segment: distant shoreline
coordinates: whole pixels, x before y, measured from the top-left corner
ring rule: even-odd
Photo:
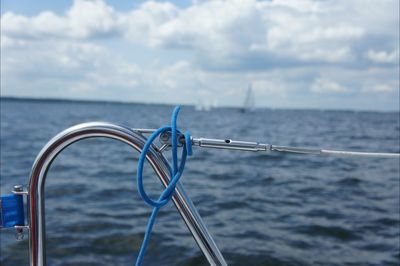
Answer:
[[[174,106],[174,104],[162,103],[131,102],[127,101],[109,100],[91,100],[79,99],[57,98],[39,98],[27,97],[5,96],[0,96],[0,101],[15,101],[20,102],[24,101],[33,102],[63,103],[71,103],[94,104],[110,104],[133,105],[144,105],[167,106]],[[256,110],[268,110],[275,111],[273,110],[290,111],[299,111],[334,112],[348,112],[379,113],[399,113],[400,110],[377,110],[359,109],[361,110],[353,109],[329,109],[307,108],[284,108],[256,107]],[[222,106],[215,109],[221,108],[226,109],[239,109],[242,107],[230,106]],[[181,106],[185,106],[194,107],[194,105],[188,104],[180,104]]]
[[[124,101],[110,100],[91,100],[79,99],[57,98],[40,98],[22,97],[6,96],[2,96],[1,95],[0,100],[15,101],[22,101],[43,102],[65,103],[81,103],[96,104],[100,103],[113,104],[117,104],[138,105],[159,105],[172,106],[172,104],[155,103],[133,102]]]

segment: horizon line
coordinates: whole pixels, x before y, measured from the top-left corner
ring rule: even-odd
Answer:
[[[187,103],[180,104],[153,102],[142,102],[132,101],[114,100],[92,99],[63,98],[51,97],[43,97],[21,96],[16,96],[0,95],[0,100],[30,101],[38,101],[61,102],[70,102],[93,103],[103,103],[122,104],[153,105],[157,105],[172,106],[176,105],[196,107],[196,104],[185,104]],[[354,112],[378,112],[387,113],[400,112],[400,108],[391,110],[355,109],[348,109],[320,108],[292,107],[261,107],[259,106],[254,108],[257,110],[293,110],[316,111],[331,111]],[[230,109],[238,109],[242,108],[241,106],[226,105],[222,106],[211,107],[213,109],[223,108]]]

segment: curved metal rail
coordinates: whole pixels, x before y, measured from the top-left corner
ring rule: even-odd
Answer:
[[[28,190],[29,190],[28,203],[29,227],[30,262],[31,266],[41,266],[46,265],[46,247],[45,224],[45,182],[48,170],[53,161],[60,152],[71,144],[83,139],[97,137],[103,137],[115,139],[124,142],[139,152],[141,152],[146,140],[143,135],[139,132],[126,127],[104,122],[95,122],[91,123],[83,123],[67,129],[60,133],[47,143],[37,156],[32,168]],[[180,183],[178,182],[175,193],[172,199],[177,209],[201,250],[211,265],[227,265],[222,255],[211,236],[196,209]],[[165,187],[168,183],[169,179],[169,174],[165,158],[153,145],[146,156],[146,158]]]

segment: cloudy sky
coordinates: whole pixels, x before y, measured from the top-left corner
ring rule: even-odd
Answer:
[[[278,108],[299,108],[399,110],[399,0],[375,0],[297,0],[267,1],[240,0],[226,1],[129,1],[77,0],[73,1],[57,0],[33,1],[1,0],[1,96],[36,97],[167,103],[200,104],[217,104],[221,106],[242,106],[247,85],[251,83],[256,93],[256,106]]]

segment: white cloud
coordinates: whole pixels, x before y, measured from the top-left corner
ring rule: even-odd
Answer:
[[[285,81],[281,80],[277,81],[265,80],[255,80],[251,82],[253,88],[256,93],[261,94],[267,94],[277,96],[286,96],[288,91],[290,91],[290,89]]]
[[[366,55],[367,58],[372,61],[378,63],[398,63],[400,59],[399,58],[399,51],[398,49],[391,52],[369,50],[367,54]]]
[[[143,43],[152,47],[159,45],[160,34],[160,28],[167,22],[175,18],[179,11],[179,9],[172,4],[167,2],[163,3],[151,2],[144,2],[139,8],[121,16],[124,30],[123,31],[123,36],[132,42],[137,43]]]
[[[136,80],[140,74],[139,67],[116,56],[106,49],[101,46],[89,43],[85,43],[70,41],[51,41],[33,42],[29,42],[21,48],[15,49],[7,48],[3,50],[1,61],[1,80],[2,94],[9,95],[27,96],[28,95],[38,97],[46,95],[48,97],[83,98],[87,98],[106,97],[102,94],[112,94],[112,89],[126,88],[134,89],[137,83]]]
[[[395,91],[395,88],[394,87],[387,84],[380,84],[373,87],[373,91],[375,92],[388,93]]]
[[[344,87],[333,81],[321,78],[319,78],[315,80],[311,87],[311,91],[317,93],[337,93],[341,94],[342,93],[346,93],[350,91],[348,88]]]
[[[289,106],[297,101],[305,101],[306,96],[325,97],[362,93],[366,91],[396,96],[398,85],[398,17],[394,11],[398,6],[398,0],[381,1],[378,6],[374,0],[332,1],[292,0],[270,1],[243,0],[223,1],[197,1],[186,7],[181,7],[169,2],[145,2],[130,10],[116,10],[111,3],[100,0],[76,0],[63,14],[45,10],[37,15],[25,16],[8,10],[1,15],[2,83],[2,95],[41,96],[132,100],[137,101],[153,101],[162,94],[160,101],[194,103],[196,97],[215,97],[218,102],[227,105],[240,105],[248,83],[252,81],[258,96],[257,103],[263,105]],[[394,96],[389,106],[396,106],[397,101]]]
[[[398,83],[396,87],[396,85],[397,84],[380,83],[382,84],[374,84],[368,85],[362,89],[362,92],[367,93],[373,93],[377,95],[390,95],[396,92],[396,88],[398,93],[400,90],[398,86]]]
[[[198,55],[197,59],[201,61],[208,60],[210,64],[225,66],[241,63],[231,57],[238,57],[245,61],[254,54],[265,57],[266,64],[270,57],[285,58],[290,61],[315,62],[352,62],[359,54],[353,47],[362,38],[368,38],[370,31],[371,10],[361,8],[357,5],[369,5],[370,1],[343,1],[336,3],[329,1],[320,2],[311,0],[258,2],[254,0],[240,1],[207,1],[194,4],[186,8],[180,8],[168,2],[146,2],[130,12],[118,12],[111,6],[100,0],[75,0],[71,8],[62,15],[57,15],[49,11],[45,11],[32,18],[7,12],[1,17],[2,34],[8,38],[18,39],[29,38],[55,38],[88,39],[112,36],[117,36],[125,38],[132,42],[144,44],[153,47],[162,47],[180,49],[191,49]],[[386,56],[369,50],[368,57],[377,62],[394,60],[392,54]],[[372,19],[383,25],[392,24],[393,17],[389,14]],[[375,5],[373,14],[381,14],[396,3]],[[357,11],[359,17],[356,21],[349,15],[350,11]],[[391,33],[392,38],[399,35],[395,33]],[[252,67],[247,62],[246,67]],[[345,13],[344,8],[350,10]]]
[[[89,1],[81,0],[75,0],[70,9],[62,16],[57,15],[49,11],[44,11],[36,16],[30,17],[15,14],[11,12],[5,12],[1,18],[1,28],[2,34],[17,39],[38,38],[55,38],[84,39],[105,36],[113,34],[117,34],[120,26],[120,19],[112,7],[109,6],[104,2],[100,0]]]
[[[353,58],[350,44],[364,36],[364,29],[359,25],[353,25],[343,19],[338,26],[332,26],[332,19],[323,8],[321,3],[310,1],[276,1],[268,2],[246,1],[210,1],[195,5],[175,13],[175,17],[161,24],[157,32],[158,38],[154,45],[166,47],[178,47],[196,50],[200,58],[215,62],[215,64],[226,63],[232,63],[230,58],[236,56],[250,56],[255,53],[263,53],[267,61],[269,56],[289,58],[292,60],[329,62],[346,61]]]

